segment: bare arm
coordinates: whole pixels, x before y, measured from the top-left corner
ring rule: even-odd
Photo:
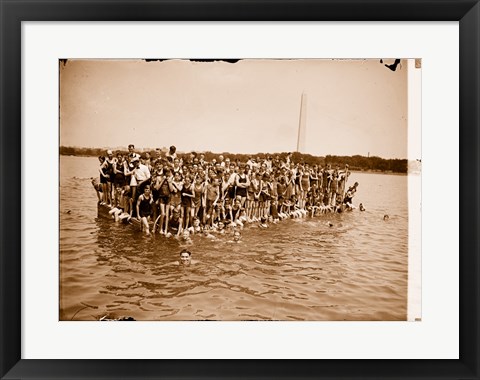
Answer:
[[[177,190],[170,177],[168,180],[168,184],[170,191],[176,193],[177,191]]]
[[[126,176],[135,174],[134,173],[135,168],[131,170],[128,169],[128,165],[125,161],[124,166],[124,175]]]
[[[107,178],[108,178],[106,174],[103,171],[103,170],[106,166],[106,160],[104,163],[103,162],[101,166],[100,164],[99,171],[102,177]]]
[[[117,166],[115,161],[115,165],[114,163],[113,168],[114,174],[116,174],[123,173],[121,171],[117,169]]]
[[[137,214],[137,218],[140,219],[140,215],[139,208],[142,198],[143,200],[143,195],[140,195],[137,201],[136,208]]]
[[[195,192],[193,188],[191,187],[194,185],[191,185],[189,191],[190,189],[192,190],[192,194],[184,193],[182,193],[183,196],[193,198],[195,197]],[[186,186],[185,189],[188,189]]]
[[[216,205],[220,197],[220,190],[217,186],[217,195],[215,201],[214,200],[213,204]]]

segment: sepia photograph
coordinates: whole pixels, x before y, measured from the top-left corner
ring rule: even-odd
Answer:
[[[412,207],[420,213],[421,156],[410,145],[420,134],[420,58],[380,58],[350,59],[59,59],[59,321],[421,321],[421,292],[418,263],[419,254],[420,223],[412,223]]]

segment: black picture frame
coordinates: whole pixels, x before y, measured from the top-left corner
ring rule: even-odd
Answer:
[[[200,0],[100,1],[82,0],[46,1],[0,0],[1,24],[0,63],[1,72],[0,185],[0,210],[1,214],[0,247],[1,282],[0,375],[4,379],[103,378],[143,379],[148,378],[231,378],[412,378],[479,379],[479,242],[478,238],[479,194],[479,134],[480,6],[478,0],[361,0],[290,0]],[[171,21],[366,21],[459,21],[460,29],[460,213],[460,360],[245,360],[240,363],[233,360],[21,360],[21,194],[22,178],[19,164],[21,160],[21,21]]]

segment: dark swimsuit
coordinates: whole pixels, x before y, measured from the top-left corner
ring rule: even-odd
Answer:
[[[247,195],[247,188],[237,187],[236,190],[236,195],[238,195],[242,197],[246,197]],[[239,176],[239,178],[238,182],[241,183],[247,183],[247,177],[245,174],[244,177]]]
[[[125,178],[123,168],[123,163],[117,162],[116,166],[117,172],[114,176],[114,184],[117,186],[123,187],[125,184]]]
[[[192,205],[192,197],[184,196],[183,193],[190,194],[188,195],[193,195],[192,186],[189,187],[191,188],[183,188],[181,197],[182,207],[191,207]]]
[[[166,179],[165,179],[162,184],[159,190],[159,199],[160,203],[164,204],[168,204],[170,196],[170,191],[168,183]]]
[[[109,176],[107,179],[108,182],[114,182],[115,178],[114,174],[113,165],[110,161],[106,160],[107,164],[107,166],[104,170],[104,173]]]
[[[201,203],[202,192],[203,188],[203,184],[200,184],[200,186],[195,185],[194,188],[195,192],[195,196],[193,199],[193,206],[195,207],[199,207]]]
[[[147,217],[151,215],[152,213],[152,204],[153,200],[152,197],[149,197],[148,199],[143,196],[141,197],[143,198],[140,202],[139,208],[140,216],[141,217]]]

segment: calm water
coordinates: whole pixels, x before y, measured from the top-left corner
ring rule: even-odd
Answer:
[[[130,316],[138,320],[405,320],[407,311],[407,257],[408,247],[407,176],[353,173],[348,183],[358,181],[360,185],[354,200],[355,204],[363,203],[367,210],[284,221],[265,230],[249,227],[244,230],[241,244],[230,244],[223,240],[211,242],[200,236],[193,236],[194,245],[189,247],[197,263],[187,268],[171,265],[177,260],[181,245],[173,238],[158,236],[148,238],[138,230],[97,216],[97,198],[89,179],[97,174],[98,159],[91,158],[60,156],[60,320],[97,320],[105,315],[111,318]],[[385,213],[390,215],[389,221],[382,220]],[[335,225],[331,228],[326,225],[329,220]]]

